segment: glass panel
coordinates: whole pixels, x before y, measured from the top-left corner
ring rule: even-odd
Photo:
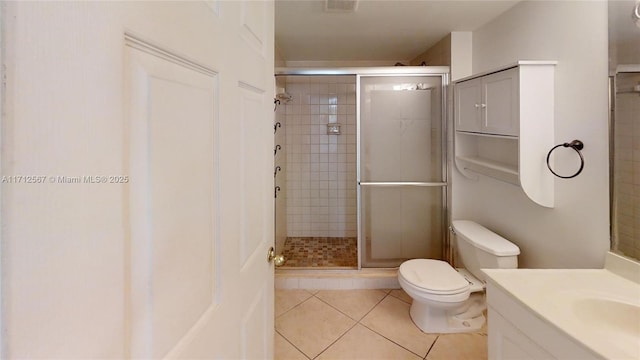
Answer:
[[[415,77],[361,77],[361,121],[360,125],[361,153],[361,181],[443,181],[442,160],[441,77],[413,76]]]
[[[616,75],[615,84],[616,84],[613,132],[613,171],[612,214],[612,249],[616,252],[633,258],[640,259],[640,189],[640,153],[639,149],[640,139],[640,73],[621,73]]]
[[[375,187],[363,186],[361,190],[362,212],[361,222],[362,236],[362,267],[390,267],[397,266],[403,261],[410,258],[440,258],[444,223],[444,211],[442,203],[442,187]]]
[[[440,258],[444,225],[443,187],[393,186],[375,186],[376,182],[443,182],[446,176],[443,170],[442,117],[441,107],[442,99],[442,78],[438,76],[369,76],[360,78],[360,182],[375,184],[360,186],[361,263],[362,267],[393,267],[410,258]]]
[[[341,76],[327,76],[323,75],[305,76],[276,76],[279,103],[276,108],[276,120],[281,123],[279,128],[275,124],[274,179],[276,187],[276,252],[286,257],[283,267],[336,268],[357,268],[357,180],[356,85],[355,75]],[[328,125],[340,126],[340,134],[327,134]]]

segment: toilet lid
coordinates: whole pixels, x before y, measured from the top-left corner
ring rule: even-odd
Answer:
[[[457,293],[465,291],[469,288],[469,282],[452,267],[446,262],[440,260],[426,259],[414,259],[402,263],[399,269],[399,273],[406,281],[415,286],[432,293]]]

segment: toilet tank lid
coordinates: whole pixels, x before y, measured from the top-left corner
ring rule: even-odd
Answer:
[[[520,254],[520,250],[517,245],[484,227],[472,221],[464,220],[456,220],[451,223],[456,233],[463,236],[475,246],[487,252],[497,256],[515,256]]]

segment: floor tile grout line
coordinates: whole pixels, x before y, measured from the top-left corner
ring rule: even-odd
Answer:
[[[311,358],[294,344],[285,336],[281,333],[278,330],[274,329],[276,333],[277,333],[283,338],[292,346],[304,356],[308,359],[311,360]]]
[[[358,320],[358,323],[366,317],[385,299],[389,296],[390,293],[391,292],[387,293],[365,314]]]
[[[387,340],[392,343],[413,354],[417,356],[422,358],[423,357],[419,354],[413,351],[393,340],[371,328],[364,324],[360,323],[357,324],[359,324],[371,331]],[[428,356],[428,351],[427,354]]]
[[[391,289],[390,293],[389,291],[389,295],[390,295],[395,298],[401,301],[410,305],[411,305],[411,303],[399,297],[392,294],[392,292],[393,290],[397,290],[399,289]]]
[[[300,306],[304,303],[308,301],[313,297],[342,314],[354,322],[354,324],[345,331],[335,340],[324,348],[322,351],[312,358],[297,347],[279,331],[275,329],[273,329],[306,358],[311,360],[317,358],[335,344],[359,324],[370,331],[385,339],[391,343],[425,360],[426,360],[438,341],[442,334],[429,334],[437,336],[431,344],[424,357],[411,350],[371,328],[361,322],[387,298],[391,296],[395,299],[408,304],[406,301],[392,294],[393,289],[352,289],[355,290],[376,290],[383,291],[385,294],[371,309],[358,320],[356,320],[331,304],[317,296],[322,290],[313,290],[315,293],[307,289],[299,289],[303,290],[310,295],[310,296],[278,316],[279,317]],[[488,334],[479,331],[473,333],[484,337],[488,337]]]
[[[306,290],[304,291],[308,292],[311,296],[295,305],[281,314],[277,316],[274,317],[274,320],[280,317],[281,317],[306,302],[313,297],[314,297],[314,294],[312,294],[308,291]],[[304,290],[303,288],[302,290]]]
[[[409,349],[393,340],[369,327],[359,321],[357,322],[360,324],[371,331],[387,340],[394,344],[419,357],[421,357],[421,355]],[[394,296],[393,296],[390,291],[386,296],[377,303],[361,320],[362,320],[372,311],[385,299],[389,296],[391,296],[399,300],[401,300]],[[428,350],[425,356],[428,355]]]
[[[327,302],[316,296],[323,290],[319,290],[316,294],[312,295],[322,302],[326,304],[337,311],[346,316],[350,319],[354,321],[354,324],[341,335],[333,342],[324,349],[315,357],[312,359],[316,359],[319,356],[326,351],[355,327],[359,324],[379,335],[381,335],[371,329],[360,323],[359,321],[363,319],[389,295],[389,293],[385,294],[385,296],[380,300],[364,315],[358,320],[353,319],[353,318]],[[373,290],[381,290],[379,289],[370,289]],[[362,290],[368,290],[367,288]]]
[[[296,347],[299,351],[305,355],[309,359],[315,359],[323,353],[350,331],[354,327],[359,324],[359,322],[335,307],[322,299],[316,296],[321,290],[314,294],[306,290],[304,290],[311,294],[311,296],[284,313],[279,316],[281,316],[297,307],[306,302],[310,299],[314,297],[318,300],[330,307],[354,322],[354,324],[342,334],[334,341],[323,349],[319,354],[312,358],[302,351]],[[286,337],[276,330],[280,335],[293,345]]]
[[[390,290],[385,296],[381,299],[363,316],[358,320],[354,320],[356,323],[336,340],[325,348],[322,352],[317,355],[316,358],[330,347],[358,324],[359,324],[378,335],[389,341],[394,344],[419,357],[422,356],[391,339],[379,333],[373,329],[360,322],[379,305],[385,299],[390,296],[400,301],[404,301],[392,295]],[[316,297],[316,298],[342,314],[353,320],[350,316],[346,314],[332,305],[320,298],[316,296],[321,290],[312,296]],[[429,351],[433,345],[433,342],[431,346],[425,355],[425,357],[427,356]],[[372,289],[375,290],[381,290],[379,289]]]
[[[352,317],[336,307],[324,300],[316,296],[317,292],[314,296],[324,303],[328,305],[342,314],[346,316],[350,319],[358,323],[372,311],[375,307],[379,305],[382,300],[388,296],[388,294],[384,294],[386,295],[379,301],[366,313],[358,320],[353,318]],[[379,289],[355,289],[358,290],[381,290]],[[321,289],[318,293],[322,291]]]
[[[334,341],[326,347],[317,355],[311,360],[316,359],[321,355],[321,354],[325,352],[332,346],[336,343],[342,338],[350,331],[356,326],[360,323],[359,322],[355,322],[355,323]]]
[[[441,335],[437,335],[436,339],[433,342],[429,348],[426,355],[425,354],[424,360],[426,360],[429,354],[435,345],[438,340],[439,340],[440,336]]]

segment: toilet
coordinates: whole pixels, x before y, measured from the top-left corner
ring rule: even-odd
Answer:
[[[484,296],[485,278],[481,268],[503,268],[508,269],[517,268],[517,257],[521,251],[516,245],[473,221],[463,220],[454,220],[452,224],[455,234],[455,242],[459,258],[464,265],[465,269],[455,269],[445,261],[429,259],[414,259],[403,262],[398,270],[398,279],[401,287],[413,300],[410,310],[410,315],[413,321],[424,333],[454,333],[478,331],[485,322],[484,312],[486,305]]]

